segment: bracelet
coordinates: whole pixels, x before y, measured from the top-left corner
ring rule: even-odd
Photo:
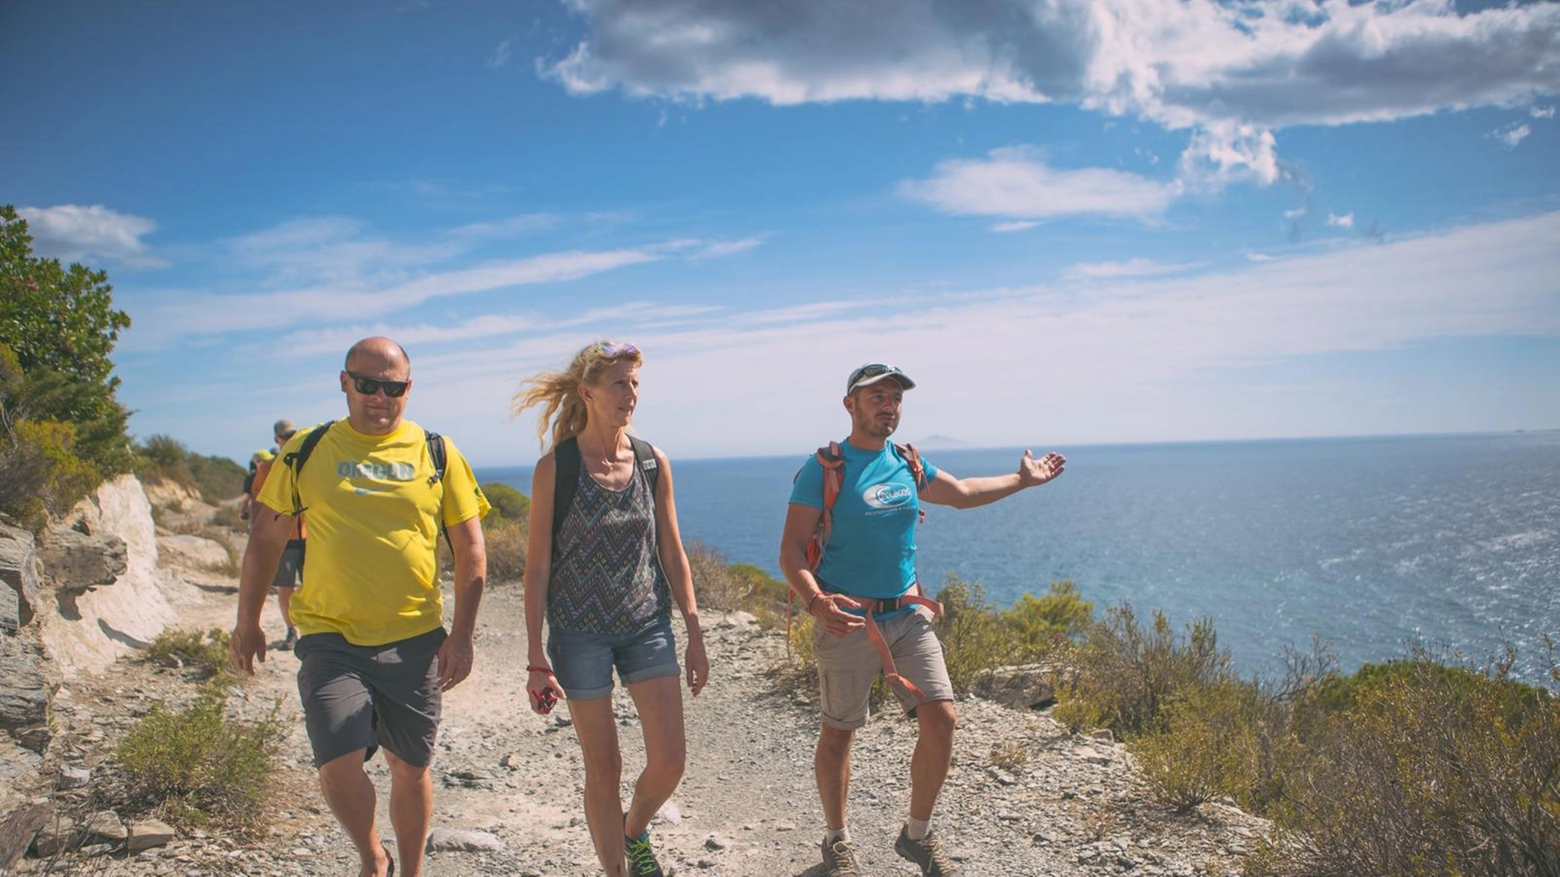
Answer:
[[[551,668],[540,666],[527,666],[526,668],[527,672],[538,672],[553,676],[554,674]]]
[[[816,600],[825,594],[820,590],[809,598],[806,606],[806,610],[810,615],[813,605]]]

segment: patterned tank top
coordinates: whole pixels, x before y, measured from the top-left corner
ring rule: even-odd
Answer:
[[[552,565],[547,600],[547,620],[552,629],[609,635],[630,634],[671,613],[670,591],[656,555],[654,499],[644,472],[635,464],[633,477],[624,488],[615,492],[600,485],[581,464],[577,492],[556,538],[557,554]]]

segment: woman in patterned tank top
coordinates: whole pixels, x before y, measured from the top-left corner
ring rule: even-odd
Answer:
[[[648,840],[648,823],[681,782],[686,754],[680,674],[670,616],[674,602],[686,624],[686,681],[696,697],[709,674],[688,561],[679,537],[669,462],[658,448],[641,464],[627,433],[639,399],[640,351],[632,345],[601,341],[583,348],[563,372],[545,372],[530,379],[513,404],[515,414],[540,405],[538,439],[551,445],[534,470],[524,597],[529,650],[526,685],[532,710],[545,715],[554,696],[564,696],[582,749],[585,771],[585,817],[600,863],[610,877],[659,877],[663,874]],[[647,757],[626,811],[620,798],[621,758],[612,698],[614,668],[638,710]],[[561,525],[554,531],[554,509],[561,476],[578,471]],[[544,651],[543,620],[548,626]]]

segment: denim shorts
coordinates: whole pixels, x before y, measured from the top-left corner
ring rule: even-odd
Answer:
[[[614,635],[555,630],[550,630],[547,648],[553,671],[568,698],[579,700],[589,700],[609,696],[613,689],[612,670],[614,665],[624,686],[661,677],[680,675],[676,652],[676,643],[669,616],[662,616],[639,630],[628,634]]]

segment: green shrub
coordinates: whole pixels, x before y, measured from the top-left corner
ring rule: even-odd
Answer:
[[[0,435],[0,508],[31,528],[41,527],[48,515],[62,515],[101,481],[98,469],[75,453],[76,429],[73,424],[49,420],[17,419],[6,424]]]
[[[284,726],[279,718],[280,698],[266,717],[251,725],[226,717],[227,686],[216,681],[204,687],[189,706],[177,711],[159,703],[131,729],[115,753],[125,769],[129,793],[145,805],[161,808],[173,822],[187,827],[209,825],[242,832],[256,828],[266,799],[265,791],[275,768],[273,757],[284,737]]]
[[[183,629],[167,630],[157,636],[148,649],[148,659],[160,664],[173,664],[198,667],[213,675],[231,672],[232,665],[229,653],[229,636],[227,632],[214,628],[203,633],[197,630]]]
[[[1015,643],[1015,649],[1027,658],[1044,655],[1061,645],[1061,641],[1079,636],[1093,616],[1094,603],[1081,599],[1073,580],[1051,581],[1048,594],[1038,597],[1027,593],[1010,609],[1002,613],[1004,624]]]
[[[1282,725],[1281,711],[1265,696],[1257,684],[1226,678],[1178,692],[1162,709],[1158,731],[1128,741],[1155,798],[1182,811],[1226,795],[1248,810],[1259,810],[1275,797],[1277,759],[1281,756],[1273,744]]]
[[[529,520],[530,498],[511,486],[501,482],[491,482],[480,485],[492,508],[484,523],[494,525],[503,522],[513,522],[525,525]]]
[[[246,469],[231,459],[193,453],[186,446],[168,435],[154,435],[135,447],[136,462],[135,470],[139,475],[160,478],[197,490],[203,501],[214,504],[236,497],[242,492]]]
[[[1228,652],[1220,649],[1211,619],[1200,619],[1188,625],[1184,637],[1177,636],[1162,612],[1155,610],[1151,627],[1141,626],[1129,605],[1110,607],[1103,622],[1089,622],[1085,627],[1082,645],[1074,653],[1076,675],[1070,683],[1059,687],[1055,717],[1075,731],[1091,727],[1106,727],[1124,738],[1160,729],[1160,710],[1176,695],[1231,678]]]
[[[1552,877],[1560,872],[1560,698],[1507,679],[1511,658],[1482,667],[1444,666],[1419,649],[1405,661],[1365,668],[1344,686],[1330,686],[1325,698],[1345,692],[1342,709],[1318,724],[1290,770],[1284,796],[1269,811],[1284,835],[1277,854],[1268,856],[1270,873],[1300,875],[1367,874],[1397,877],[1444,874],[1465,877]]]
[[[527,522],[505,519],[492,526],[484,522],[483,531],[487,563],[487,581],[492,584],[517,583],[522,582],[528,555],[528,526]]]
[[[696,601],[701,610],[705,609],[731,611],[743,608],[747,590],[745,582],[733,576],[723,555],[715,549],[695,540],[686,540],[684,547],[689,561]]]
[[[955,691],[968,692],[988,670],[1000,666],[1048,661],[1067,647],[1068,638],[1082,629],[1092,614],[1092,604],[1080,599],[1072,581],[1053,582],[1047,595],[1036,597],[1027,594],[1010,610],[998,610],[986,597],[982,585],[950,576],[935,598],[945,609],[936,629],[945,647],[945,659]]]

